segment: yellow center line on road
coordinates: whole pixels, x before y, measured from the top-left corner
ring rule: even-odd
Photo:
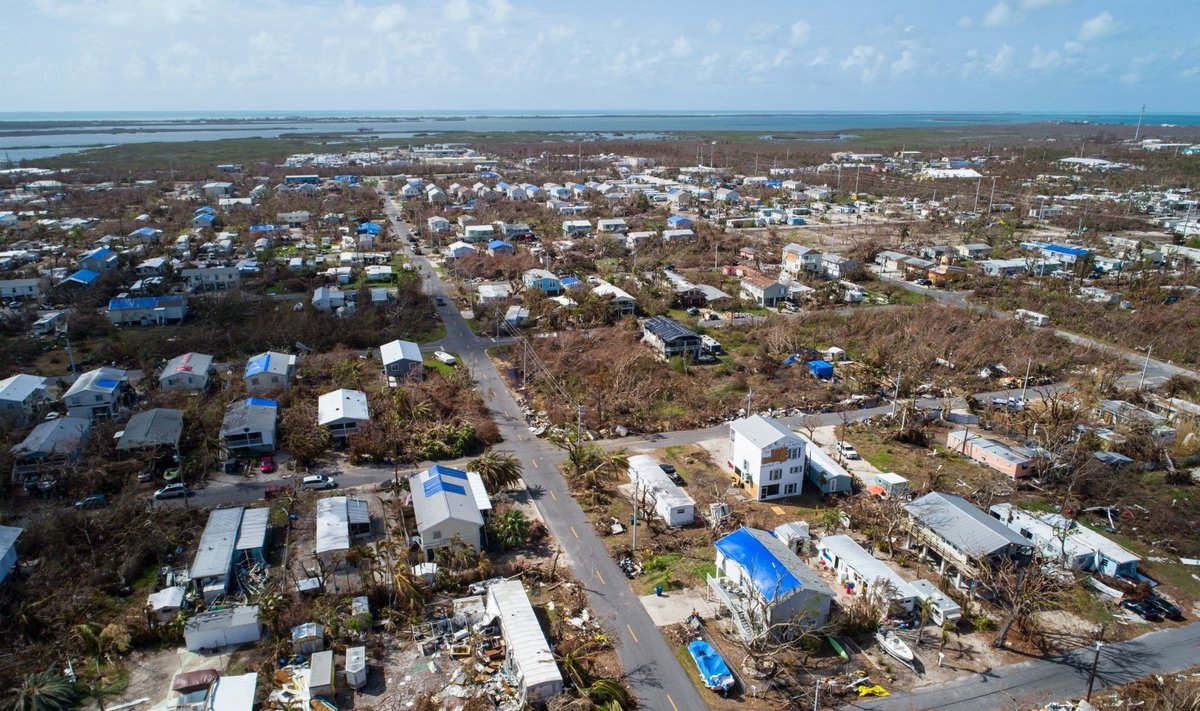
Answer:
[[[636,635],[629,624],[627,624],[627,629],[635,643],[640,643]]]
[[[575,538],[579,538],[580,537],[572,525],[570,529]]]
[[[679,710],[675,703],[669,693],[668,695],[667,693],[666,697],[674,711],[679,711]]]
[[[557,497],[553,490],[548,490],[551,497],[556,501]]]
[[[595,576],[599,579],[602,585],[606,585],[606,583],[602,576],[598,570],[594,571]]]

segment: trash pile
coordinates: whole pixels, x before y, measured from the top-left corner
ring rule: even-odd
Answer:
[[[642,574],[643,570],[641,562],[636,560],[632,554],[626,553],[617,560],[618,567],[623,571],[627,578],[633,579]]]

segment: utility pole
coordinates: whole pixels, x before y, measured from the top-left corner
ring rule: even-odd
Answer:
[[[1022,408],[1025,404],[1026,390],[1031,370],[1032,356],[1028,360],[1026,373],[1022,385],[1020,401],[1021,401]]]
[[[972,213],[977,215],[977,208],[979,200],[981,184],[982,177],[977,180],[976,191],[973,206]]]
[[[1139,386],[1138,388],[1139,392],[1143,389],[1144,383],[1153,346],[1149,345],[1147,348],[1147,352],[1143,367],[1139,381]]]
[[[582,419],[583,409],[584,409],[582,405],[577,405],[577,435],[581,438],[583,433],[582,426]]]
[[[856,167],[855,184],[854,192],[856,197],[857,197],[859,186],[859,180],[861,165]]]
[[[891,415],[894,419],[897,411],[897,405],[899,397],[899,389],[902,375],[898,374],[896,378],[895,387],[895,391],[891,413]]]
[[[522,391],[525,391],[527,386],[527,370],[528,348],[528,341],[522,338],[522,343],[523,347],[522,351]]]
[[[1144,116],[1145,105],[1143,104],[1140,111],[1139,116],[1138,122],[1135,131],[1134,141],[1138,140],[1140,136],[1140,129]]]
[[[719,269],[719,243],[714,243],[714,269]]]
[[[814,695],[813,711],[819,711],[820,688],[822,681],[819,677],[818,679],[816,679]]]
[[[991,190],[989,196],[988,211],[990,215],[993,205],[995,190],[996,182],[996,178],[997,177],[993,176]]]
[[[753,391],[751,387],[748,391],[746,403],[746,414],[748,418],[752,412],[752,401]]]
[[[1094,648],[1094,658],[1090,670],[1086,695],[1084,700],[1090,702],[1090,700],[1096,675],[1101,651],[1103,644],[1103,640],[1096,640]],[[1103,627],[1100,632],[1103,634]]]
[[[632,541],[631,550],[636,555],[637,543],[637,531],[638,509],[638,486],[640,479],[635,479],[634,484],[633,511],[631,517]]]

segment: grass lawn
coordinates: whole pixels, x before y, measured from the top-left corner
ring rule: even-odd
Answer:
[[[908,479],[913,489],[918,489],[936,474],[943,478],[943,486],[952,493],[965,488],[957,482],[966,482],[968,487],[979,486],[1012,485],[1007,477],[947,449],[944,444],[933,443],[929,449],[886,440],[877,431],[852,426],[846,435],[846,440],[853,444],[863,458],[881,471],[896,473]],[[930,449],[937,452],[936,456],[929,456]]]
[[[430,356],[424,360],[424,368],[435,371],[447,377],[452,376],[455,371],[457,366],[453,366],[445,364]]]

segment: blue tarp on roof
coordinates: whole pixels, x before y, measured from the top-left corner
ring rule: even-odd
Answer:
[[[727,558],[739,564],[759,592],[768,601],[772,601],[794,589],[802,587],[802,583],[746,528],[742,528],[717,541],[715,547]]]
[[[248,361],[245,370],[244,377],[251,377],[266,372],[269,366],[271,356],[270,352],[268,352],[251,357]]]
[[[423,484],[423,491],[426,498],[442,492],[451,493],[461,495],[466,495],[465,485],[452,482],[446,479],[460,479],[465,482],[467,477],[465,472],[440,465],[435,465],[428,470],[431,475]]]
[[[769,180],[766,184],[767,187],[778,188],[782,186],[782,181],[776,180]]]
[[[1090,250],[1085,248],[1054,244],[1050,244],[1043,247],[1043,251],[1073,256],[1078,258],[1090,254]]]
[[[358,183],[358,176],[354,175],[335,175],[333,179],[336,182],[342,182],[350,184]]]
[[[145,308],[155,308],[160,302],[160,297],[143,297],[141,298],[114,298],[110,300],[108,307],[110,311]]]
[[[86,259],[92,258],[97,259],[106,260],[116,255],[117,254],[105,246],[104,248],[99,248],[88,254],[82,258]]]
[[[684,225],[690,226],[694,223],[692,220],[686,217],[677,215],[673,215],[668,217],[667,221],[670,226],[677,227]]]
[[[105,378],[103,378],[95,381],[94,386],[108,390],[112,390],[118,387],[121,381]]]
[[[155,228],[147,227],[142,227],[130,233],[130,236],[149,237],[157,236],[158,232]]]
[[[278,408],[278,403],[274,400],[262,398],[249,398],[247,401],[249,405],[265,407]]]
[[[568,276],[560,279],[560,284],[565,288],[576,288],[582,285],[582,281],[575,277]]]
[[[834,366],[829,362],[822,360],[812,360],[807,362],[808,369],[814,376],[823,379],[829,379],[833,377],[834,373]]]
[[[501,249],[512,249],[513,246],[502,240],[491,240],[488,244],[488,248],[492,250]]]
[[[90,284],[99,277],[99,273],[85,269],[81,269],[67,277],[64,281],[70,281],[79,282],[85,284]]]
[[[485,178],[498,178],[499,174],[493,171],[486,171],[478,173],[478,177]]]
[[[362,234],[379,235],[380,231],[380,225],[369,222],[360,225],[357,230],[357,234]]]
[[[194,215],[198,215],[202,213],[206,213],[211,215],[215,213],[215,209],[210,206],[203,206],[198,208],[194,211]]]
[[[252,232],[259,232],[274,231],[280,228],[279,226],[271,224],[266,224],[262,225],[253,225],[248,229]]]

